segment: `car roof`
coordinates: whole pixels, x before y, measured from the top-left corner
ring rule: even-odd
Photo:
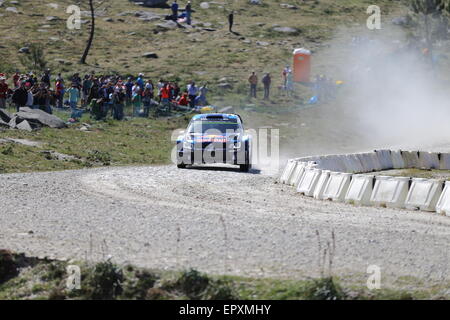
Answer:
[[[242,121],[242,120],[240,116],[236,114],[215,113],[214,113],[211,113],[207,114],[199,114],[192,117],[192,120],[196,120],[215,119],[220,118],[224,119],[228,119],[232,120],[239,119],[241,123]]]

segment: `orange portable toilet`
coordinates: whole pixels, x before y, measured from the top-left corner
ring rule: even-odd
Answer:
[[[294,58],[293,67],[293,81],[298,82],[310,82],[311,62],[311,52],[308,50],[303,48],[299,48],[294,50],[293,54]]]

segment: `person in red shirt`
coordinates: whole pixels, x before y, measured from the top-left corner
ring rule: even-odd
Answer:
[[[188,96],[187,92],[183,92],[182,96],[180,97],[178,101],[178,105],[183,106],[188,106],[189,102]]]
[[[21,87],[20,86],[20,75],[18,70],[17,69],[13,77],[13,83],[15,88]]]
[[[7,97],[11,90],[9,88],[6,82],[6,78],[4,74],[0,74],[0,108],[5,109],[6,107],[6,101]]]

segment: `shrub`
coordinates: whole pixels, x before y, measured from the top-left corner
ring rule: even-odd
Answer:
[[[177,282],[177,286],[191,299],[200,299],[202,295],[205,291],[210,283],[210,279],[208,277],[193,269],[189,269],[191,270],[183,272],[181,276]]]
[[[345,298],[345,296],[342,290],[332,277],[325,277],[327,278],[314,279],[307,285],[305,295],[305,299],[316,300],[341,300]]]
[[[110,261],[107,261],[96,264],[94,270],[87,275],[85,279],[82,279],[82,292],[86,299],[104,300],[117,298],[122,292],[123,271]]]
[[[0,284],[14,277],[18,274],[18,267],[15,260],[13,255],[10,251],[1,249],[3,250],[0,250]]]

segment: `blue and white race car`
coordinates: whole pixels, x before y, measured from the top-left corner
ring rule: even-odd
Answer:
[[[215,113],[213,114],[201,114],[193,116],[185,132],[177,140],[177,168],[184,168],[188,165],[199,164],[219,163],[239,165],[241,171],[248,172],[251,167],[251,137],[245,134],[240,115]]]

